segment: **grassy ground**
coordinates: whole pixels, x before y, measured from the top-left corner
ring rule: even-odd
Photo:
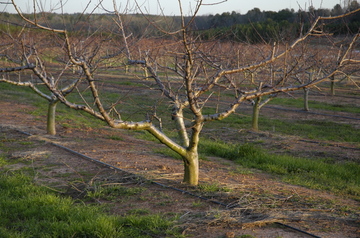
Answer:
[[[149,237],[149,234],[162,236],[166,234],[176,235],[176,231],[172,231],[173,222],[167,218],[156,215],[146,215],[140,216],[136,215],[120,216],[113,216],[106,213],[104,207],[84,204],[67,197],[63,197],[56,194],[43,187],[39,187],[32,182],[30,177],[20,172],[14,173],[9,173],[1,174],[0,179],[0,236],[12,238],[17,237]]]
[[[242,145],[221,139],[214,141],[204,138],[200,150],[203,154],[214,155],[233,160],[242,165],[247,167],[256,168],[282,176],[286,181],[301,185],[305,185],[312,188],[328,190],[349,195],[360,196],[360,168],[358,164],[353,162],[336,161],[326,158],[319,160],[282,155],[280,156],[265,152],[253,144]],[[360,147],[360,135],[359,130],[348,124],[342,122],[312,119],[302,120],[290,119],[286,118],[280,119],[268,118],[264,115],[260,119],[261,130],[266,131],[271,131],[276,130],[277,133],[288,135],[296,135],[308,139],[331,142],[350,142]],[[88,116],[87,114],[66,108],[60,104],[57,110],[57,117],[58,123],[66,127],[96,127],[103,126],[104,124]],[[31,113],[41,115],[46,115],[46,111],[47,103],[32,92],[28,88],[18,87],[2,84],[2,89],[7,98],[20,101],[30,101],[39,108]],[[232,116],[222,121],[207,124],[206,128],[212,129],[228,127],[233,131],[240,130],[244,128],[251,128],[251,117],[245,115],[241,116]],[[358,113],[360,108],[349,105],[332,104],[313,101],[310,106],[325,111],[329,113],[341,110],[347,112]],[[302,105],[302,100],[298,99],[293,99],[275,98],[271,103],[274,105],[284,105],[294,108],[300,108]],[[150,107],[154,101],[142,98],[137,101],[133,98],[131,100],[134,105],[142,105],[143,108]],[[119,96],[118,94],[108,93],[106,100],[113,100]],[[134,110],[132,106],[125,104],[124,110]],[[177,158],[175,153],[162,151]],[[169,132],[170,136],[176,136],[176,133]],[[152,137],[142,137],[148,139]]]
[[[308,187],[314,189],[327,190],[345,196],[350,196],[356,198],[360,198],[360,165],[354,162],[340,162],[324,160],[317,160],[306,158],[302,158],[285,155],[277,155],[269,153],[253,145],[247,144],[233,144],[203,140],[201,146],[201,150],[208,155],[213,155],[232,160],[241,165],[248,168],[256,168],[279,176],[285,181],[289,183]]]
[[[0,213],[0,234],[4,237],[27,237],[36,233],[40,237],[78,237],[82,236],[93,237],[140,237],[147,233],[159,235],[167,234],[178,235],[172,228],[173,223],[158,215],[117,217],[108,215],[102,207],[83,204],[54,194],[46,189],[35,186],[29,177],[22,173],[9,173],[1,174],[0,181]],[[265,151],[252,142],[241,144],[221,138],[212,140],[205,136],[202,141],[200,150],[204,159],[208,156],[216,156],[232,160],[246,168],[255,168],[274,174],[286,182],[320,190],[330,191],[337,194],[359,200],[360,194],[360,165],[353,161],[335,161],[329,158],[315,159],[275,154]],[[263,116],[260,120],[261,129],[265,131],[274,132],[286,135],[295,135],[308,139],[325,142],[347,142],[358,146],[360,141],[359,130],[353,126],[341,122],[311,119],[310,120],[276,119]],[[42,117],[46,115],[47,102],[34,95],[28,88],[16,88],[12,86],[1,84],[1,90],[4,95],[4,99],[25,103],[29,101],[38,108],[30,113]],[[100,127],[104,125],[85,114],[70,110],[59,104],[57,117],[58,123],[64,127],[74,128],[89,127]],[[248,115],[232,116],[226,120],[207,125],[210,130],[225,127],[235,132],[245,128],[250,129],[251,119]],[[329,112],[341,111],[352,113],[358,113],[360,108],[352,106],[340,106],[332,104],[314,102],[312,107]],[[99,190],[87,195],[95,199],[123,194],[133,194],[138,191],[124,190],[118,187]],[[141,109],[149,109],[154,102],[144,97],[138,101],[132,97],[131,102],[135,105],[141,105]],[[274,104],[283,106],[300,107],[301,102],[278,99]],[[127,103],[123,108],[134,115],[139,108],[134,109],[131,103]],[[206,191],[220,188],[211,185],[200,188]],[[9,162],[4,158],[0,158],[0,165],[5,165]],[[108,100],[118,98],[117,94],[110,94]],[[121,137],[114,137],[113,140],[121,140]],[[177,133],[170,132],[173,137]]]

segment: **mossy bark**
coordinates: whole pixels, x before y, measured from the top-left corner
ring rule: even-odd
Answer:
[[[334,96],[335,94],[335,76],[334,75],[330,77],[330,81],[331,95]]]
[[[184,159],[184,175],[183,182],[190,185],[198,185],[199,173],[199,166],[198,153],[196,152],[188,152],[185,158]]]
[[[260,110],[261,106],[260,108],[261,97],[259,97],[255,99],[255,102],[253,106],[252,124],[252,128],[254,131],[258,131],[259,127],[258,128],[259,120],[259,114]]]
[[[187,147],[189,146],[189,138],[187,133],[185,124],[184,120],[183,111],[180,109],[179,111],[178,109],[174,116],[174,118],[178,132],[178,134],[182,144],[182,146]]]
[[[305,88],[303,89],[304,91],[304,109],[305,111],[309,111],[309,93],[310,89],[309,88]]]
[[[47,133],[51,135],[56,135],[56,108],[58,101],[50,101],[48,106],[47,123]]]

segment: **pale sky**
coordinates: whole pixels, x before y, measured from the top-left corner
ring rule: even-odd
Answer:
[[[286,8],[293,9],[296,11],[300,8],[306,11],[311,4],[316,8],[325,8],[332,9],[337,4],[341,4],[343,7],[343,1],[347,2],[349,0],[267,0],[203,0],[203,4],[210,4],[202,6],[202,7],[198,15],[222,13],[235,11],[242,14],[246,14],[250,10],[256,7],[263,11],[278,11]],[[145,12],[145,10],[153,14],[161,14],[160,5],[166,15],[179,15],[180,11],[179,10],[178,0],[137,0],[138,3]],[[46,11],[57,6],[56,3],[62,2],[65,3],[63,8],[66,13],[82,12],[90,1],[88,13],[99,3],[99,0],[36,0],[34,1],[42,3]],[[15,0],[15,2],[20,8],[25,13],[33,12],[33,0]],[[196,5],[197,0],[181,0],[184,14],[188,15],[191,13],[191,9]],[[122,12],[126,7],[126,3],[130,2],[127,13],[135,8],[135,0],[115,0],[117,5]],[[0,2],[0,11],[13,13],[14,11],[13,6],[3,3],[11,0],[4,0]],[[111,11],[113,8],[112,0],[103,0],[103,6]],[[224,1],[222,4],[212,5],[213,3]],[[104,11],[98,10],[94,13],[101,13]]]

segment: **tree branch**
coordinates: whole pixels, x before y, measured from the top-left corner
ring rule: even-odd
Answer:
[[[0,72],[8,72],[21,71],[27,69],[31,69],[35,68],[35,65],[31,64],[28,64],[24,66],[14,67],[4,68],[0,68]]]

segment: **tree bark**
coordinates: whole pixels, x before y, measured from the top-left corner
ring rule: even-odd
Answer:
[[[253,106],[252,124],[252,128],[254,131],[258,131],[258,125],[259,117],[260,107],[261,97],[257,97],[255,100],[255,102]]]
[[[183,182],[190,185],[198,185],[199,173],[199,164],[198,155],[197,151],[195,152],[188,152],[185,158],[184,159],[184,175]]]
[[[309,99],[309,93],[310,89],[308,88],[303,88],[304,92],[304,109],[305,111],[309,111],[309,103],[308,105]]]
[[[57,103],[60,101],[50,101],[48,106],[47,123],[47,133],[51,135],[56,135],[56,109]]]
[[[330,83],[331,91],[331,95],[334,96],[335,94],[335,77],[333,74],[330,78]]]
[[[184,121],[183,113],[182,109],[178,109],[174,114],[174,118],[177,128],[179,137],[181,141],[182,146],[187,147],[189,146],[189,138],[186,129]]]

